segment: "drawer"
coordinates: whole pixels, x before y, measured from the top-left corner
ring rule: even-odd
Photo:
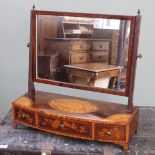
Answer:
[[[83,51],[90,50],[91,48],[91,43],[90,42],[82,41],[73,41],[75,42],[71,42],[70,45],[70,49],[75,52],[80,50]]]
[[[109,77],[118,77],[120,73],[120,70],[118,69],[114,69],[116,70],[106,71],[101,72],[98,74],[98,78],[101,78],[106,77],[104,78]]]
[[[85,63],[89,62],[90,58],[90,54],[89,56],[88,52],[81,52],[83,53],[79,52],[81,53],[71,53],[70,56],[70,64],[74,64]]]
[[[95,126],[95,140],[106,141],[125,141],[126,139],[126,126],[124,125],[107,124],[101,123],[96,123]]]
[[[108,63],[108,52],[100,51],[92,51],[90,55],[91,61],[92,62],[97,62]]]
[[[34,126],[36,125],[35,112],[30,110],[23,109],[20,107],[21,108],[17,107],[14,107],[14,114],[15,120],[25,123],[29,125]]]
[[[107,42],[103,41],[94,41],[92,44],[92,49],[95,50],[104,50],[102,51],[107,50],[109,51],[109,42],[105,41]]]
[[[39,121],[39,125],[38,123],[40,129],[46,130],[53,133],[57,133],[63,135],[74,137],[81,138],[92,139],[92,123],[90,122],[79,120],[75,120],[68,118],[61,117],[57,116],[50,115],[43,112],[39,112],[38,117]]]

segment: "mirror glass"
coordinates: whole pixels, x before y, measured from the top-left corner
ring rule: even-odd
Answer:
[[[78,85],[82,85],[90,87],[97,87],[106,89],[110,89],[118,91],[125,91],[126,82],[126,78],[128,59],[128,54],[130,31],[130,20],[107,19],[99,18],[76,17],[66,16],[41,15],[37,15],[36,34],[37,52],[36,57],[37,61],[36,66],[36,77],[40,79],[45,79],[49,80],[56,81]]]

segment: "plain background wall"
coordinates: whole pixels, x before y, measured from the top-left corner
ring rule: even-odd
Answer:
[[[29,23],[30,11],[34,3],[36,5],[36,9],[43,10],[76,12],[110,14],[135,15],[137,14],[137,10],[140,9],[142,13],[142,20],[139,50],[143,55],[142,59],[138,61],[137,68],[137,72],[134,97],[134,101],[135,105],[142,106],[155,106],[154,100],[155,94],[154,90],[155,86],[155,52],[154,48],[155,42],[155,12],[154,8],[155,2],[154,0],[145,1],[139,0],[75,0],[18,0],[9,1],[11,0],[0,0],[0,116],[3,117],[11,107],[11,102],[16,98],[22,95],[27,91],[28,64],[28,49],[26,46],[27,42],[29,42]],[[87,92],[73,89],[56,87],[57,86],[48,86],[37,84],[38,89],[47,90],[58,93],[63,94],[72,95],[94,99],[111,101],[118,102],[126,104],[127,102],[126,97],[121,97],[99,93]]]

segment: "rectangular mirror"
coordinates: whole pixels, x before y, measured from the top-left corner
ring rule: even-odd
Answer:
[[[132,37],[131,32],[132,22],[129,18],[125,19],[113,18],[89,17],[79,16],[67,14],[68,15],[46,14],[45,13],[36,15],[36,25],[35,29],[36,37],[36,64],[35,68],[36,70],[35,74],[36,79],[44,81],[48,83],[80,89],[104,92],[116,92],[113,94],[125,95],[128,89],[129,77],[128,75],[130,71],[131,41]]]

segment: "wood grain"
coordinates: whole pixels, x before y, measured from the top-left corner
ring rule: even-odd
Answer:
[[[118,104],[114,103],[110,103],[92,100],[88,100],[80,98],[66,96],[64,95],[53,94],[44,92],[36,91],[34,98],[35,98],[35,103],[31,107],[23,106],[19,106],[23,104],[18,104],[18,105],[13,102],[13,107],[14,115],[13,119],[14,123],[14,127],[17,127],[17,125],[22,124],[41,130],[52,133],[63,135],[77,138],[94,140],[112,142],[119,144],[126,150],[128,149],[129,141],[131,137],[137,129],[138,125],[138,108],[135,107],[132,113],[128,113],[128,110],[125,105]],[[54,108],[53,109],[48,105],[52,101],[58,103],[63,102],[63,107],[65,104],[68,109],[68,111],[60,109]],[[81,113],[79,112],[85,110],[86,106],[82,109],[79,106],[73,105],[82,102],[80,103],[90,105],[89,108],[93,106],[93,110],[95,106],[95,111],[85,112],[87,113]],[[29,97],[28,93],[22,97]],[[113,119],[113,115],[117,115],[116,119]],[[112,120],[107,118],[111,116]],[[78,108],[81,110],[77,113]],[[130,119],[128,116],[131,115]],[[120,116],[118,117],[118,113]],[[117,119],[120,118],[122,119]],[[125,119],[124,118],[129,118]]]

